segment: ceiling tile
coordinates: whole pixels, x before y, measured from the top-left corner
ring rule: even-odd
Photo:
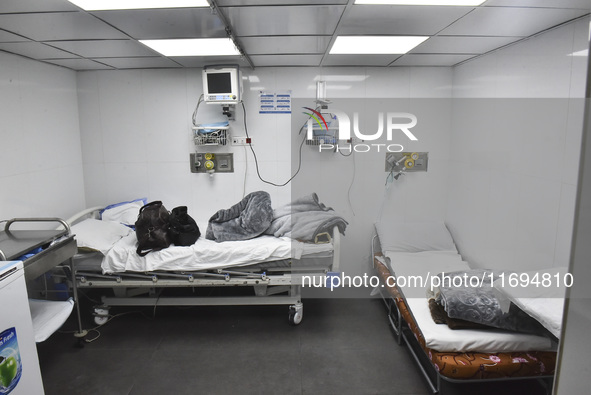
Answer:
[[[322,59],[322,55],[255,55],[250,57],[255,67],[280,66],[319,66]]]
[[[243,49],[250,55],[265,54],[324,54],[330,41],[331,36],[260,36],[256,37],[243,37],[239,39],[242,44]]]
[[[140,43],[133,40],[78,40],[76,41],[53,41],[49,43],[50,45],[79,55],[83,57],[91,58],[106,57],[126,57],[149,56],[154,56],[159,55],[152,50]]]
[[[505,7],[482,7],[475,10],[439,33],[442,35],[465,35],[488,36],[503,36],[526,37],[564,22],[586,14],[586,11],[580,10],[555,9],[547,8],[527,8]]]
[[[31,41],[27,39],[12,33],[2,30],[0,30],[0,42],[22,42]]]
[[[178,68],[182,66],[167,58],[163,57],[129,57],[127,58],[97,58],[92,60],[100,62],[118,69],[131,69],[160,68]]]
[[[409,53],[427,53],[436,54],[440,53],[457,54],[482,54],[521,39],[517,37],[485,37],[463,36],[435,36],[430,38],[415,48]]]
[[[342,35],[370,35],[374,34],[383,35],[434,35],[473,9],[473,7],[442,7],[438,6],[430,7],[413,6],[355,5],[347,10],[341,22],[337,34]]]
[[[87,59],[54,59],[52,60],[44,60],[44,62],[53,64],[69,68],[75,70],[112,70],[112,67]]]
[[[530,7],[553,8],[568,8],[587,9],[591,9],[591,2],[588,0],[488,0],[482,5],[487,6],[494,6],[517,7]]]
[[[227,6],[261,6],[278,5],[282,6],[293,5],[308,5],[312,2],[309,0],[218,0],[217,4],[222,7]],[[313,2],[315,5],[332,4],[347,4],[348,0],[314,0]]]
[[[78,56],[72,54],[50,46],[38,42],[28,41],[30,42],[8,43],[0,43],[0,50],[2,50],[36,59],[46,59],[69,58],[78,58]]]
[[[232,26],[234,33],[240,36],[307,35],[332,35],[346,6],[333,5],[329,6],[278,6],[256,7],[229,7],[221,9]]]
[[[390,65],[393,66],[451,66],[476,56],[474,55],[448,54],[408,54],[402,56]]]
[[[349,54],[345,55],[329,55],[324,58],[322,65],[325,66],[338,66],[342,65],[351,66],[387,66],[400,56],[399,54],[381,55],[353,55]]]
[[[54,12],[79,11],[78,7],[66,0],[2,0],[0,6],[0,13],[13,13],[36,12]]]
[[[185,67],[196,67],[200,68],[208,65],[225,64],[237,64],[241,67],[249,67],[249,64],[245,60],[238,56],[203,57],[203,56],[189,56],[185,57],[171,57],[172,60]]]
[[[63,40],[80,39],[107,39],[128,38],[123,34],[112,27],[83,12],[70,12],[68,13],[50,13],[28,14],[0,14],[0,26],[4,29],[31,39],[37,41]]]
[[[210,37],[215,38],[226,37],[225,27],[216,15],[212,14],[209,8],[180,8],[178,9],[154,9],[132,10],[102,11],[91,12],[96,16],[126,33],[133,38],[138,39],[192,38]]]

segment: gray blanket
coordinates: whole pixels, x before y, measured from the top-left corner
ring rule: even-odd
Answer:
[[[326,206],[320,202],[316,193],[315,193],[296,199],[290,203],[275,210],[273,214],[273,221],[265,233],[279,237],[285,236],[303,241],[314,241],[319,234],[326,232],[331,233],[333,228],[337,226],[340,232],[344,235],[348,223],[331,208]]]
[[[268,228],[271,223],[273,216],[273,211],[270,196],[267,192],[261,191],[257,191],[247,195],[238,203],[228,209],[220,210],[211,217],[209,221],[206,233],[206,238],[217,242],[243,240],[251,239],[260,235]]]
[[[492,287],[492,282],[498,279],[502,273],[484,269],[476,269],[472,270],[447,273],[438,275],[442,284],[436,297],[436,302],[442,306],[450,318],[463,320],[511,331],[543,335],[547,333],[541,324],[518,308],[517,306],[502,299],[501,295]],[[509,306],[508,310],[501,307],[505,305]],[[505,272],[507,278],[509,273]]]

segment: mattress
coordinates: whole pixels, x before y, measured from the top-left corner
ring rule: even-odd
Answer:
[[[265,264],[262,268],[283,267],[288,267],[291,260],[311,256],[319,259],[332,257],[333,244],[319,244],[303,243],[287,238],[279,238],[271,236],[261,236],[250,240],[238,241],[230,241],[219,243],[202,237],[194,245],[186,247],[172,246],[163,250],[150,253],[143,257],[139,256],[136,252],[136,246],[137,240],[135,234],[131,233],[117,241],[105,255],[99,254],[78,254],[76,264],[78,270],[89,270],[96,271],[97,260],[100,260],[101,271],[106,274],[130,271],[137,272],[168,271],[197,271]]]
[[[550,351],[501,351],[491,352],[465,351],[461,352],[445,351],[438,351],[427,346],[422,330],[416,322],[414,317],[398,289],[393,286],[386,286],[387,291],[393,299],[402,317],[407,324],[408,328],[438,373],[447,378],[460,380],[479,379],[514,378],[538,376],[546,376],[554,374],[556,363],[556,352]],[[385,284],[393,274],[381,260],[375,259],[374,262],[377,272]],[[465,333],[464,329],[455,332]]]
[[[494,283],[495,288],[503,295],[521,309],[539,322],[557,338],[560,338],[563,314],[565,299],[566,287],[565,283],[569,281],[568,267],[557,267],[546,269],[523,273],[529,284],[526,286],[510,287],[507,280],[504,285],[499,280]],[[522,274],[518,274],[516,278],[520,278]]]
[[[431,278],[442,272],[449,272],[469,269],[469,266],[456,251],[397,252],[385,251],[384,253],[389,271],[395,275],[399,284],[404,277],[407,287],[399,287],[404,295],[406,304],[424,339],[425,346],[431,349],[442,352],[482,352],[486,353],[504,351],[552,351],[557,346],[547,337],[498,330],[482,329],[471,329],[453,330],[445,325],[436,325],[431,316],[428,305],[427,291],[431,284]],[[412,282],[408,279],[417,279]]]

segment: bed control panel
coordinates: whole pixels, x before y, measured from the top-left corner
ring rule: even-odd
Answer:
[[[192,173],[207,173],[211,174],[218,173],[225,173],[234,172],[233,161],[233,153],[190,153],[190,164]]]
[[[386,153],[385,170],[387,172],[410,172],[427,171],[428,165],[428,152],[398,152],[394,153]]]

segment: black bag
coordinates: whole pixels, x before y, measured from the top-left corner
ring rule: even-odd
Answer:
[[[180,206],[173,209],[170,216],[170,223],[169,234],[172,242],[177,246],[189,246],[195,243],[201,234],[198,226],[195,221],[187,212],[187,206]]]
[[[136,234],[138,241],[138,246],[137,251],[138,255],[143,256],[147,255],[150,251],[157,251],[168,247],[171,243],[169,234],[170,218],[170,214],[163,205],[161,201],[154,201],[145,205],[140,209],[137,221],[135,222]]]

